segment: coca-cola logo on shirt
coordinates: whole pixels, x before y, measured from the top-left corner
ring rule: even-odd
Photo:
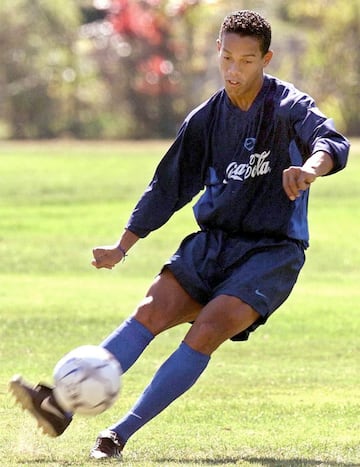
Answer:
[[[248,163],[243,163],[231,162],[228,166],[226,170],[226,177],[223,182],[226,184],[230,179],[239,181],[243,181],[249,178],[254,178],[260,176],[265,175],[271,172],[270,161],[267,159],[270,154],[270,151],[265,151],[260,154],[259,153],[255,153],[251,155]]]

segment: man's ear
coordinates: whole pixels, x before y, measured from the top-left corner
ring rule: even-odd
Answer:
[[[221,48],[221,40],[219,37],[216,42],[217,46],[217,51],[220,52]]]
[[[264,55],[263,59],[264,63],[264,67],[266,67],[270,62],[273,56],[273,52],[274,51],[270,50]]]

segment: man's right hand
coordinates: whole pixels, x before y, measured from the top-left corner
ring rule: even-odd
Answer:
[[[115,245],[110,246],[102,246],[93,248],[93,253],[94,259],[91,264],[98,269],[103,268],[111,269],[125,257],[124,253]]]

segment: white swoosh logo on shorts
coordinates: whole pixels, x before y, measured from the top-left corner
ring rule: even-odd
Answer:
[[[261,293],[259,289],[256,289],[255,292],[256,295],[264,298],[267,299],[267,296],[262,293]]]
[[[41,409],[54,415],[61,418],[64,418],[64,414],[53,405],[52,405],[50,401],[50,397],[47,397],[41,402],[40,407]]]

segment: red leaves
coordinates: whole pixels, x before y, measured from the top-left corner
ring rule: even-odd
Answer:
[[[109,19],[113,26],[115,31],[126,37],[136,37],[148,41],[149,44],[155,46],[160,45],[163,39],[164,32],[166,32],[167,24],[166,18],[162,12],[156,6],[159,2],[156,0],[141,1],[121,0],[114,0],[110,12]]]

